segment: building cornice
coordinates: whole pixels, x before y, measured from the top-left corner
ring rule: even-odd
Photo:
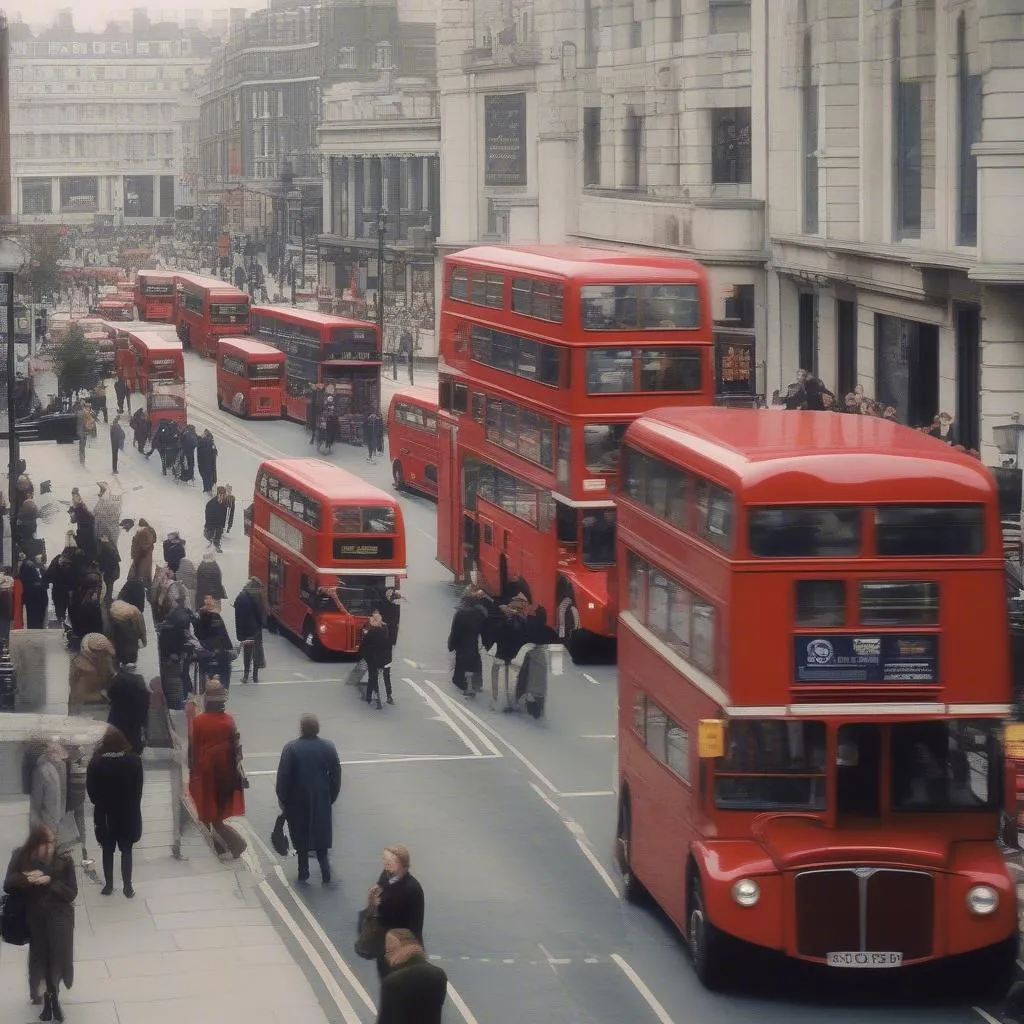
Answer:
[[[776,249],[783,246],[838,255],[847,255],[910,265],[915,268],[930,267],[968,271],[977,264],[977,258],[967,251],[921,249],[905,245],[833,239],[810,235],[771,235],[772,265],[781,270],[787,261],[779,259]]]
[[[620,239],[593,233],[573,232],[570,236],[584,242],[598,242],[603,246],[632,251],[647,251],[661,254],[668,253],[676,256],[695,260],[708,265],[737,266],[735,265],[767,264],[770,255],[767,251],[751,250],[710,250],[690,249],[647,242],[624,242]]]
[[[968,272],[969,279],[985,284],[1015,286],[1024,285],[1024,263],[1016,262],[1010,263],[997,262],[993,263],[979,263]]]

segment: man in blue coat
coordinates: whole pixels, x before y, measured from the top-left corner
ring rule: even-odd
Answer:
[[[332,880],[328,855],[333,836],[332,808],[340,792],[341,770],[339,755],[334,744],[319,737],[319,719],[310,713],[300,716],[300,737],[286,744],[280,758],[276,780],[276,793],[281,810],[286,816],[289,833],[298,858],[298,882],[304,883],[309,881],[309,853],[314,850],[320,867],[323,883],[328,884]]]

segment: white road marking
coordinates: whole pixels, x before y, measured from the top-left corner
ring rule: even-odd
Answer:
[[[602,790],[600,791],[590,791],[562,792],[558,794],[561,797],[568,798],[602,797],[615,796],[614,790]]]
[[[557,787],[520,751],[497,731],[472,712],[463,706],[457,705],[460,716],[467,716],[473,720],[478,727],[490,735],[505,747],[552,793],[557,793]],[[444,701],[454,704],[453,700],[441,691],[437,684],[426,680],[426,685],[434,689]]]
[[[663,1006],[636,972],[618,953],[612,953],[611,960],[616,963],[651,1009],[661,1024],[675,1024]]]
[[[621,899],[621,893],[615,881],[601,863],[589,846],[585,839],[577,837],[576,842],[581,851],[590,863],[606,886],[612,893],[616,899]]]
[[[530,782],[530,787],[551,809],[560,814],[560,809],[556,803],[552,800],[550,798],[544,790],[535,783]]]
[[[420,669],[418,663],[408,658],[403,657],[402,661],[411,667],[415,669]]]
[[[585,734],[580,738],[589,739],[614,740],[617,738],[615,734]]]
[[[588,682],[594,685],[600,685],[600,681],[598,680],[588,673],[583,672],[582,675]]]
[[[318,678],[310,678],[303,676],[304,677],[281,680],[261,680],[255,684],[251,684],[251,689],[256,692],[260,687],[269,686],[293,686],[311,684],[323,684],[330,683],[341,685],[341,681],[337,678],[324,679]],[[248,686],[245,692],[249,692]]]
[[[436,714],[438,720],[449,726],[459,739],[463,742],[473,755],[480,756],[482,752],[431,695],[425,692],[423,688],[413,680],[408,678],[403,678],[403,682],[409,685]]]
[[[479,728],[475,721],[475,716],[471,716],[457,700],[448,696],[447,701],[449,709],[489,752],[496,756],[500,756],[500,752],[488,735]]]
[[[499,759],[503,755],[480,754],[460,754],[450,755],[434,754],[387,757],[371,759],[340,760],[341,766],[383,765],[422,762],[465,761],[476,761],[486,759]],[[259,776],[276,775],[276,768],[265,770],[249,770],[246,774],[250,777]]]
[[[292,935],[317,973],[346,1024],[361,1024],[360,1018],[354,1007],[342,991],[320,955],[285,907],[268,882],[264,880],[260,883],[259,888],[282,922]],[[376,1012],[371,1002],[370,1010]]]
[[[976,1006],[971,1008],[988,1024],[1001,1024],[998,1020],[983,1009]]]

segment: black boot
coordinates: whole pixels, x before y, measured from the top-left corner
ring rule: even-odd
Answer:
[[[53,1019],[58,1024],[62,1024],[65,1019],[64,1014],[56,993],[54,993],[51,1000]]]
[[[44,994],[43,1007],[39,1019],[41,1021],[51,1021],[53,1018],[53,1006],[54,998],[52,993],[48,992]]]

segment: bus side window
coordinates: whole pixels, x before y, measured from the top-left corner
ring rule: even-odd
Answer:
[[[309,576],[303,574],[300,578],[299,592],[300,600],[304,603],[310,606],[314,606],[316,594],[316,588],[313,582]]]

